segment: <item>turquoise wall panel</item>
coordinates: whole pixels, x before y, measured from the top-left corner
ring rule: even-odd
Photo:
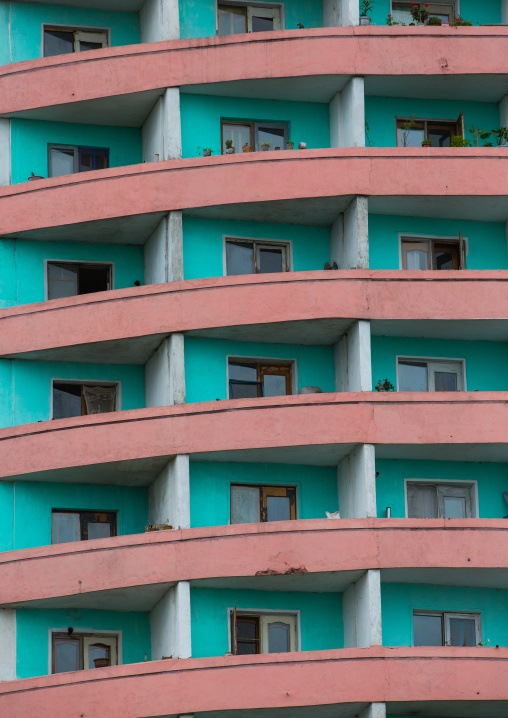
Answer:
[[[179,4],[180,12],[180,32],[181,38],[191,38],[216,36],[216,4],[210,0],[187,0]],[[304,24],[305,28],[322,27],[323,23],[322,3],[311,0],[287,0],[283,4],[283,12],[284,16],[283,29],[297,29],[298,23]]]
[[[71,27],[106,28],[111,30],[111,45],[116,46],[140,43],[140,36],[139,17],[138,13],[112,12],[86,8],[68,7],[60,5],[13,2],[1,2],[5,7],[0,15],[0,23],[4,29],[3,34],[8,36],[5,29],[5,15],[9,16],[11,30],[10,37],[10,60],[0,42],[0,58],[1,64],[39,58],[43,56],[42,26],[46,24],[62,25]]]
[[[8,239],[0,239],[0,266],[3,270],[0,274],[0,307],[45,301],[45,261],[102,262],[113,263],[114,289],[132,287],[137,279],[143,284],[144,272],[143,246],[97,244],[78,242],[43,242]]]
[[[0,378],[11,366],[12,372],[12,381],[5,385],[3,390],[9,399],[0,403],[0,427],[11,426],[49,420],[51,416],[51,404],[52,396],[51,385],[52,379],[63,380],[121,382],[121,410],[144,408],[144,368],[140,366],[80,364],[57,362],[39,362],[23,360],[0,360]]]
[[[137,128],[104,126],[41,121],[20,119],[11,119],[12,184],[26,181],[33,171],[35,175],[48,177],[48,144],[55,144],[105,148],[109,148],[109,167],[117,167],[142,163],[142,147],[141,130]]]
[[[325,518],[326,511],[338,511],[337,475],[335,467],[308,466],[258,463],[202,462],[190,461],[190,491],[191,527],[227,525],[230,523],[230,487],[232,483],[269,484],[283,484],[297,487],[298,519]]]
[[[376,460],[376,471],[380,472],[376,480],[377,510],[378,517],[384,517],[387,505],[391,507],[391,515],[395,518],[403,518],[405,514],[404,493],[404,479],[430,479],[442,481],[476,481],[478,486],[478,505],[480,518],[502,518],[508,514],[508,507],[503,498],[503,494],[508,488],[508,465],[499,463],[428,461],[389,460]]]
[[[372,375],[374,387],[379,379],[388,378],[396,387],[396,355],[421,357],[465,359],[466,391],[508,391],[508,345],[503,342],[450,340],[419,338],[373,336],[371,340],[372,354]]]
[[[10,2],[2,2],[0,5],[0,65],[5,65],[9,63],[11,54],[10,50],[9,31]]]
[[[0,522],[0,552],[13,550],[14,546],[14,482],[0,482],[0,515],[2,519]]]
[[[472,22],[476,25],[501,23],[501,4],[500,0],[486,0],[485,2],[479,3],[474,0],[460,0],[459,7],[460,14],[464,19]],[[387,16],[391,11],[391,5],[390,0],[377,0],[371,13],[372,23],[382,25],[386,23]]]
[[[330,147],[329,118],[329,108],[327,103],[313,103],[200,95],[181,93],[180,99],[181,105],[182,149],[183,157],[194,157],[199,154],[198,147],[212,148],[215,154],[221,154],[221,120],[278,122],[289,124],[289,139],[295,142],[295,148],[298,142],[306,141],[309,149]],[[241,152],[241,148],[236,148],[236,152]]]
[[[191,611],[192,657],[221,656],[230,650],[228,631],[229,627],[228,608],[260,610],[300,611],[301,650],[321,650],[343,648],[342,594],[332,593],[279,592],[191,588]]]
[[[396,116],[409,117],[414,114],[418,118],[431,118],[455,121],[463,110],[465,125],[478,127],[488,130],[499,127],[500,122],[499,109],[497,103],[476,102],[457,100],[436,100],[401,97],[385,97],[365,96],[365,117],[369,127],[365,144],[377,147],[396,147]],[[472,140],[472,135],[466,130],[466,137]]]
[[[381,585],[383,646],[413,646],[413,610],[435,610],[455,612],[477,612],[481,614],[482,641],[489,640],[491,646],[499,645],[504,646],[508,645],[508,614],[506,610],[508,595],[507,590],[453,586],[445,586],[418,584],[392,584],[386,583]]]
[[[144,612],[118,612],[80,609],[76,610],[63,610],[17,609],[16,614],[17,675],[19,679],[37,676],[48,675],[50,650],[49,629],[66,630],[70,625],[77,632],[88,629],[108,631],[122,630],[123,664],[142,662],[146,653],[149,660],[151,653],[151,646],[149,614]]]
[[[330,227],[305,226],[258,222],[199,218],[183,216],[183,225],[184,277],[188,279],[223,276],[225,272],[224,261],[224,236],[290,241],[292,245],[294,271],[316,270],[323,269],[324,263],[330,259]]]
[[[459,237],[459,230],[467,240],[467,248],[466,265],[468,269],[508,269],[507,242],[505,224],[500,222],[479,222],[459,220],[369,214],[369,267],[375,269],[400,269],[400,241],[399,234],[407,234],[424,235],[430,237]]]
[[[148,496],[146,488],[96,485],[28,482],[16,482],[14,493],[14,549],[21,549],[52,544],[51,525],[52,509],[75,510],[104,510],[117,512],[117,535],[143,533],[145,525],[148,521]],[[7,511],[10,507],[7,499],[0,507],[5,506]]]
[[[335,392],[335,375],[333,347],[313,347],[226,341],[220,340],[185,337],[185,370],[187,403],[228,399],[227,391],[228,356],[239,357],[254,357],[287,360],[294,359],[297,365],[297,387],[312,385],[319,386],[323,392]]]

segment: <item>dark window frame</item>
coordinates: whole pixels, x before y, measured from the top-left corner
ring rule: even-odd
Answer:
[[[50,290],[50,282],[59,280],[50,280],[49,274],[51,264],[52,265],[64,265],[77,268],[77,294],[71,296],[84,296],[84,293],[79,292],[80,276],[80,271],[86,268],[106,269],[109,274],[107,281],[108,286],[105,291],[111,291],[114,287],[114,262],[108,262],[82,261],[58,260],[52,259],[50,260],[45,260],[45,276],[46,300],[49,300]]]
[[[95,165],[96,161],[96,154],[103,153],[107,158],[107,167],[102,169],[110,169],[110,148],[100,147],[93,147],[82,145],[69,145],[54,143],[48,143],[48,177],[59,176],[69,176],[67,175],[53,175],[52,172],[51,151],[54,149],[59,150],[73,150],[73,172],[70,174],[79,174],[86,171],[96,171]],[[92,153],[94,167],[89,170],[80,170],[80,153]]]
[[[101,639],[114,640],[116,643],[115,647],[116,653],[116,663],[110,665],[119,665],[119,641],[120,633],[94,632],[77,632],[67,633],[59,631],[51,631],[51,660],[52,674],[56,674],[56,665],[57,655],[56,646],[59,641],[63,641],[75,640],[79,642],[78,671],[84,670],[84,639],[88,638],[96,639],[99,644]]]
[[[228,357],[228,399],[231,398],[231,388],[232,384],[253,385],[257,385],[257,398],[264,397],[264,376],[270,375],[285,376],[286,382],[286,396],[293,395],[293,367],[294,361],[282,362],[250,359]],[[256,369],[257,375],[256,381],[231,379],[229,369],[231,365],[235,365],[248,366]]]
[[[415,117],[401,116],[396,116],[396,147],[403,147],[398,141],[398,129],[404,130],[403,124],[412,120],[415,124],[414,129],[423,129],[425,141],[429,138],[429,128],[439,130],[450,130],[450,144],[452,136],[457,135],[464,137],[464,119],[462,111],[456,120]]]
[[[278,21],[281,27],[271,29],[274,31],[285,29],[284,2],[258,2],[236,2],[232,0],[230,2],[226,1],[217,3],[216,20],[216,35],[220,37],[227,37],[236,34],[243,34],[241,33],[229,33],[222,35],[220,32],[220,11],[232,12],[236,14],[244,16],[245,20],[245,34],[251,34],[256,31],[249,29],[249,10],[254,10],[258,9],[267,11],[271,10],[278,11],[279,16]]]
[[[269,496],[287,496],[290,500],[290,520],[297,520],[297,487],[292,485],[270,484],[253,484],[231,483],[230,488],[230,521],[231,525],[239,525],[233,523],[233,490],[236,488],[249,488],[258,490],[259,495],[258,499],[259,503],[259,523],[267,522],[267,500]]]
[[[86,405],[84,396],[83,387],[94,387],[115,388],[115,412],[120,410],[121,386],[121,381],[116,382],[80,380],[52,379],[51,384],[51,418],[55,420],[54,413],[54,393],[55,385],[70,385],[79,386],[81,390],[81,412],[80,416],[87,416],[89,415],[86,409]],[[71,418],[69,417],[57,417],[60,418]],[[111,412],[100,412],[103,413],[113,413]]]
[[[456,252],[457,266],[447,271],[466,270],[466,248],[464,239],[459,231],[459,235],[457,238],[421,237],[406,235],[401,235],[400,239],[401,257],[402,270],[407,270],[407,252],[411,245],[428,244],[428,249],[427,254],[430,259],[432,266],[427,268],[427,271],[443,271],[435,267],[435,255],[438,246],[453,248]]]
[[[80,532],[80,541],[88,540],[88,523],[97,522],[102,523],[107,523],[111,524],[113,533],[110,536],[117,536],[117,511],[95,510],[57,509],[52,509],[52,545],[53,543],[53,516],[56,514],[75,514],[79,516]],[[100,517],[106,517],[100,521],[96,520]]]
[[[221,154],[226,154],[225,148],[224,131],[224,125],[232,125],[250,128],[250,145],[253,151],[261,151],[261,145],[258,139],[257,133],[260,128],[264,127],[284,130],[284,135],[281,139],[281,145],[280,150],[287,150],[286,144],[289,140],[289,136],[290,124],[285,122],[265,121],[249,121],[220,119],[221,144]],[[235,147],[236,152],[241,152],[242,148]]]
[[[413,644],[414,646],[414,616],[426,616],[441,617],[442,646],[448,645],[447,632],[447,621],[451,618],[470,618],[475,620],[475,628],[476,646],[482,639],[482,614],[478,611],[449,611],[445,610],[441,611],[437,610],[427,610],[413,609],[413,622],[412,626]],[[425,644],[417,644],[421,646]]]
[[[282,263],[283,267],[282,271],[287,272],[291,271],[291,242],[283,240],[264,240],[260,238],[247,238],[228,236],[224,236],[225,268],[225,276],[249,276],[247,275],[238,275],[228,274],[227,255],[227,244],[241,244],[239,245],[251,244],[253,252],[253,262],[254,270],[253,274],[262,274],[258,265],[258,251],[265,248],[282,249]]]
[[[111,28],[105,27],[96,27],[69,25],[63,25],[53,24],[49,24],[43,24],[42,29],[42,57],[56,57],[61,55],[46,55],[46,32],[53,32],[72,33],[74,37],[72,53],[60,53],[63,54],[71,54],[82,51],[75,49],[76,43],[79,39],[78,35],[81,33],[95,35],[105,35],[106,45],[102,47],[111,47]]]

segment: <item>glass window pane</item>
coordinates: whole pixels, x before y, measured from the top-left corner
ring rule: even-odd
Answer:
[[[443,391],[457,391],[457,374],[453,372],[434,372],[435,392]]]
[[[272,496],[267,496],[267,521],[277,521],[290,520],[291,516],[290,511],[290,497]]]
[[[53,30],[44,30],[44,57],[50,57],[73,52],[74,38],[74,32]]]
[[[408,250],[406,255],[407,257],[407,270],[425,270],[428,268],[427,263],[428,253],[420,250]]]
[[[256,382],[254,383],[245,383],[233,381],[230,381],[230,399],[255,398],[259,397],[259,390],[260,384]]]
[[[282,257],[283,253],[281,249],[275,249],[261,248],[259,251],[259,269],[260,273],[271,273],[283,271],[283,266]]]
[[[422,615],[413,615],[413,624],[414,646],[439,646],[443,645],[442,616]]]
[[[237,363],[229,363],[229,375],[231,379],[243,381],[248,381],[252,382],[257,380],[257,370],[256,365],[243,364]]]
[[[101,42],[79,41],[79,51],[85,51],[90,50],[101,49],[103,46]]]
[[[265,374],[263,378],[263,383],[264,389],[263,396],[271,397],[280,396],[284,396],[287,394],[286,387],[286,375]]]
[[[48,263],[48,299],[55,299],[76,296],[78,292],[78,272],[77,265],[70,264]]]
[[[404,146],[404,136],[406,139],[405,147],[420,147],[422,142],[425,138],[424,128],[413,128],[407,131],[400,127],[397,127],[397,146]]]
[[[97,149],[94,153],[94,170],[107,169],[109,166],[109,153],[104,151],[97,151]]]
[[[415,484],[408,484],[407,489],[408,518],[438,518],[438,510],[437,493],[435,485]]]
[[[238,639],[251,639],[253,640],[257,638],[257,626],[255,622],[243,620],[239,617],[237,619],[237,635]]]
[[[444,250],[436,250],[434,253],[434,262],[436,270],[450,270],[458,268],[459,264],[458,258],[459,248],[457,247],[456,249]]]
[[[93,151],[84,151],[80,150],[79,155],[79,172],[89,171],[94,169],[93,156]]]
[[[452,129],[440,129],[429,127],[428,130],[428,139],[431,140],[431,147],[450,147],[451,143]]]
[[[104,644],[97,643],[93,645],[89,646],[89,664],[90,668],[95,668],[107,666],[111,665],[110,651],[110,647]]]
[[[449,617],[450,633],[450,641],[453,646],[476,646],[476,638],[475,619],[471,618],[455,618]]]
[[[261,17],[256,17],[254,14],[252,17],[252,32],[256,32],[269,31],[273,30],[273,26],[274,22],[273,18]]]
[[[231,511],[231,524],[255,523],[259,521],[259,489],[251,487],[236,487],[232,487],[231,502],[232,502]]]
[[[81,403],[81,386],[78,384],[67,384],[55,383],[53,386],[53,419],[82,416]]]
[[[402,361],[399,361],[399,391],[419,391],[423,392],[428,391],[427,374],[427,365],[424,363],[410,363]]]
[[[225,35],[245,33],[247,32],[247,17],[246,8],[223,8],[219,7],[219,35]]]
[[[290,625],[282,622],[277,622],[268,624],[268,652],[271,653],[288,652],[290,649]]]
[[[228,276],[248,274],[254,273],[254,251],[252,243],[226,242],[226,270]]]
[[[55,662],[55,673],[73,671],[77,671],[79,668],[79,639],[56,639],[55,644],[56,659]]]
[[[74,150],[70,149],[51,148],[49,160],[50,164],[49,171],[50,176],[55,177],[68,175],[74,173]]]
[[[257,148],[261,150],[261,145],[265,142],[269,142],[271,145],[270,150],[279,149],[285,149],[285,129],[281,128],[263,127],[261,126],[257,128],[256,134]]]
[[[462,497],[448,496],[444,496],[444,517],[452,519],[453,518],[466,518],[466,499]]]
[[[78,541],[80,540],[80,530],[79,513],[70,513],[56,512],[52,514],[52,543],[55,544]]]
[[[113,535],[112,527],[109,522],[87,522],[88,532],[88,538],[89,540],[109,537]]]
[[[223,144],[222,151],[225,152],[226,146],[225,144],[226,140],[232,140],[233,146],[237,152],[240,152],[242,148],[245,144],[251,145],[251,125],[229,124],[225,123],[222,125],[223,137]]]

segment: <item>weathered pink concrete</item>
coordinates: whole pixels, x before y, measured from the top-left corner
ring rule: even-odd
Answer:
[[[342,148],[274,153],[246,153],[205,158],[184,159],[136,165],[29,182],[0,188],[0,235],[140,214],[244,203],[306,198],[334,197],[348,195],[395,196],[505,196],[508,183],[508,148]]]
[[[0,714],[8,718],[104,718],[137,718],[217,711],[314,706],[356,702],[442,701],[508,701],[506,674],[508,667],[508,649],[435,647],[401,648],[364,648],[281,654],[158,661],[47,676],[0,684]]]
[[[508,317],[507,271],[428,272],[348,270],[335,272],[319,271],[272,275],[223,277],[117,290],[0,310],[0,355],[12,355],[70,346],[200,329],[253,325],[304,320],[338,318],[439,320],[504,319]]]
[[[284,574],[296,568],[312,573],[394,568],[508,568],[508,526],[505,520],[470,520],[346,519],[335,521],[321,520],[225,526],[143,534],[91,541],[79,544],[66,544],[20,550],[0,555],[0,605],[116,589],[198,579],[251,576],[268,571]]]
[[[248,37],[215,37],[119,47],[87,52],[85,56],[65,56],[27,61],[0,68],[0,115],[24,110],[169,87],[260,78],[332,75],[482,75],[506,73],[505,55],[508,32],[507,27],[443,28],[348,27],[257,33]]]
[[[0,430],[0,477],[24,476],[28,479],[31,473],[150,457],[261,448],[366,443],[383,445],[448,444],[505,444],[508,421],[508,394],[504,392],[405,393],[383,394],[365,393],[320,394],[237,400],[231,400],[134,410],[42,422]]]

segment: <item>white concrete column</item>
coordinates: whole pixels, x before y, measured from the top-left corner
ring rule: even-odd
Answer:
[[[181,581],[171,588],[150,612],[151,646],[152,660],[159,660],[164,657],[183,658],[191,658],[191,618],[190,595],[190,583],[186,581]]]
[[[358,319],[334,346],[336,391],[341,392],[351,392],[372,391],[371,360],[370,321]]]
[[[11,184],[11,148],[10,125],[10,120],[2,118],[0,120],[0,186],[6,186]]]
[[[141,42],[145,43],[176,39],[180,38],[179,13],[178,0],[145,0],[140,12],[140,26]]]
[[[145,284],[156,284],[183,280],[183,240],[182,217],[181,211],[173,211],[163,218],[149,238],[144,247],[144,278]]]
[[[153,162],[181,158],[182,154],[180,107],[180,93],[179,88],[167,88],[163,95],[159,98],[142,126],[142,154],[143,162]]]
[[[0,608],[0,682],[5,681],[16,680],[16,611],[13,609],[8,609]]]
[[[338,264],[339,269],[368,269],[369,265],[368,213],[368,197],[356,196],[343,213],[340,214],[333,224],[331,230],[331,260]]]
[[[168,406],[185,403],[185,376],[184,353],[184,334],[174,333],[162,341],[159,347],[145,365],[145,403],[146,407]]]
[[[508,95],[504,95],[499,104],[500,127],[508,127]]]
[[[334,27],[359,25],[359,3],[354,0],[323,0],[323,22],[325,27]]]
[[[502,24],[508,24],[508,0],[501,0],[501,4]]]
[[[359,718],[386,718],[386,707],[385,703],[373,703],[365,709],[360,713]]]
[[[375,449],[374,445],[364,444],[356,447],[340,462],[337,468],[339,510],[341,518],[375,518],[377,514],[376,503]]]
[[[330,147],[365,147],[365,116],[364,83],[363,77],[352,77],[341,92],[336,93],[329,104],[330,128]]]
[[[376,569],[367,571],[343,593],[344,646],[345,647],[368,647],[374,645],[382,645],[380,571]]]
[[[149,524],[168,523],[175,529],[184,529],[190,527],[190,500],[189,477],[189,455],[178,455],[170,460],[149,488],[148,498],[149,504]]]

